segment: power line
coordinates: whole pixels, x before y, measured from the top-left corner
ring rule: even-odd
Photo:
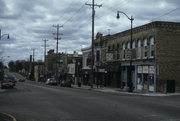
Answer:
[[[73,0],[66,9],[69,11],[72,11],[74,7],[72,7],[70,6],[75,6],[80,2],[76,2],[76,4]],[[63,20],[65,15],[70,15],[65,13],[64,13],[61,18],[61,20]],[[73,3],[74,3],[74,4],[73,5]]]
[[[75,15],[74,13],[69,19],[62,24],[63,25],[64,25],[71,20],[72,20],[72,19]],[[79,12],[84,6],[84,3],[83,5],[75,12]],[[86,1],[88,2],[90,0]]]
[[[180,9],[180,7],[176,8],[170,11],[159,16],[151,20],[152,21],[156,20],[157,19],[167,15],[179,9]]]

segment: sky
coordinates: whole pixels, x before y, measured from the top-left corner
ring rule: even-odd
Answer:
[[[51,34],[56,32],[56,28],[52,26],[59,24],[60,26],[64,26],[59,29],[62,35],[60,35],[61,39],[59,42],[59,52],[71,53],[74,51],[81,53],[81,48],[85,47],[90,46],[91,42],[92,30],[92,10],[91,6],[84,4],[86,3],[91,4],[93,0],[0,0],[0,24],[1,34],[9,34],[11,39],[7,39],[6,35],[2,36],[0,43],[0,59],[6,63],[11,60],[28,60],[30,55],[32,55],[32,49],[35,48],[35,61],[39,60],[43,60],[44,56],[44,39],[48,40],[47,43],[47,51],[51,49],[56,49],[56,40],[54,39],[55,35]],[[99,32],[105,35],[109,34],[113,34],[124,31],[130,29],[130,21],[124,15],[120,15],[120,19],[116,19],[117,11],[122,11],[129,16],[133,16],[134,20],[133,23],[133,27],[135,27],[155,21],[165,21],[180,22],[180,0],[95,0],[96,5],[102,5],[102,7],[95,7],[95,36]]]

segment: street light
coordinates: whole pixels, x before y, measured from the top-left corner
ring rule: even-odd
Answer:
[[[124,14],[131,22],[131,34],[130,47],[130,52],[131,50],[130,57],[130,72],[129,75],[130,73],[128,81],[129,87],[129,92],[132,92],[133,91],[132,78],[132,26],[134,18],[131,16],[131,18],[125,13],[121,11],[117,11],[117,19],[121,18],[120,17],[119,13]]]
[[[11,39],[10,38],[9,34],[5,34],[1,35],[1,28],[0,31],[0,41],[2,37],[6,35],[7,35],[7,39]]]

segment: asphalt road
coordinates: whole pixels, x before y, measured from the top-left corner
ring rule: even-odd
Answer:
[[[135,96],[129,95],[117,94],[97,92],[96,91],[79,89],[43,86],[32,84],[27,83],[19,82],[14,89],[8,89],[4,91],[0,91],[0,112],[8,113],[16,117],[18,121],[180,121],[180,96],[156,97]]]

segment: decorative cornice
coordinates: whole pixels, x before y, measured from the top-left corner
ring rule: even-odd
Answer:
[[[140,32],[146,31],[152,29],[156,28],[169,29],[180,29],[180,22],[171,22],[159,21],[155,21],[144,25],[133,28],[133,34]],[[109,37],[109,39],[113,40],[117,38],[126,36],[130,36],[131,32],[130,28],[129,30],[128,30],[121,32],[115,34],[110,36],[110,37],[108,36],[104,36],[105,40],[106,39]]]

